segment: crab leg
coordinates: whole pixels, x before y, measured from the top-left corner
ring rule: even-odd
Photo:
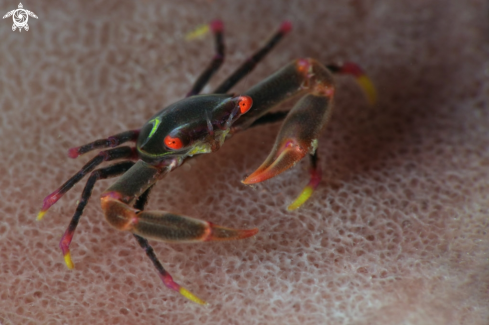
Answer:
[[[161,263],[156,256],[153,249],[149,243],[148,240],[140,236],[133,234],[141,248],[145,250],[146,254],[152,262],[159,274],[160,278],[166,286],[182,294],[189,299],[197,303],[202,304],[206,304],[206,302],[197,297],[184,288],[174,281],[171,275],[164,268]],[[133,207],[139,210],[144,210],[149,194],[151,187],[150,187],[139,197]]]
[[[178,292],[185,297],[190,300],[197,303],[203,305],[207,305],[206,301],[202,300],[186,289],[174,281],[172,277],[169,272],[167,272],[157,258],[155,254],[153,249],[147,240],[139,235],[133,234],[141,248],[143,248],[157,270],[160,278],[166,286],[170,289]]]
[[[346,62],[341,64],[331,64],[326,66],[329,71],[336,75],[350,75],[354,77],[361,88],[364,92],[370,105],[376,104],[377,100],[377,92],[374,85],[370,79],[364,72],[362,68],[356,64],[351,62]],[[253,121],[250,127],[260,126],[258,125],[273,123],[281,121],[288,115],[288,111],[277,111],[268,113]]]
[[[105,139],[100,139],[90,143],[77,147],[70,148],[67,155],[71,158],[76,158],[81,155],[96,149],[100,149],[112,147],[116,147],[123,143],[128,142],[136,142],[139,135],[139,130],[128,130],[120,133],[109,137]]]
[[[194,95],[199,94],[202,89],[207,83],[212,76],[220,67],[224,61],[225,55],[225,50],[223,36],[223,24],[220,20],[216,20],[210,23],[210,27],[215,37],[215,51],[216,53],[208,67],[203,72],[198,78],[195,82],[191,90],[187,93],[186,98]]]
[[[93,187],[98,180],[110,178],[122,174],[135,164],[131,161],[127,161],[119,163],[104,168],[98,169],[92,172],[88,180],[82,193],[82,195],[75,212],[68,227],[65,232],[60,241],[59,246],[63,253],[65,262],[69,269],[73,269],[74,265],[71,259],[69,247],[80,218],[87,203],[92,193]]]
[[[266,43],[266,44],[250,57],[230,76],[217,87],[213,92],[214,93],[219,94],[228,92],[233,86],[254,69],[258,62],[262,60],[279,41],[291,30],[292,26],[290,22],[286,21],[282,23],[279,29]]]
[[[129,231],[141,237],[167,242],[196,242],[240,239],[250,237],[258,233],[258,228],[242,230],[222,227],[209,222],[163,211],[146,211],[130,207],[138,198],[160,178],[170,170],[166,168],[158,168],[140,160],[101,195],[101,204],[106,220],[116,229]],[[189,299],[199,303],[204,302],[185,289],[174,283],[170,276],[162,278],[167,287],[180,293]]]
[[[127,147],[126,146],[118,148],[102,151],[82,167],[80,171],[74,175],[59,188],[44,199],[42,210],[38,213],[37,220],[41,220],[49,208],[53,205],[68,191],[86,175],[95,169],[100,164],[105,161],[127,158],[128,159],[137,159],[137,153],[135,148]]]
[[[346,62],[339,64],[331,64],[326,67],[332,72],[336,74],[341,74],[350,75],[354,77],[361,88],[364,92],[367,98],[370,105],[376,104],[377,100],[377,93],[375,87],[372,82],[367,76],[364,72],[362,68],[355,63],[351,62]]]
[[[206,303],[205,301],[197,297],[174,281],[170,273],[166,271],[161,263],[156,256],[152,247],[149,243],[147,239],[135,234],[133,234],[141,248],[145,250],[146,254],[149,258],[157,270],[160,278],[166,286],[175,291],[179,292],[190,300],[200,304],[205,305]],[[139,197],[133,207],[139,210],[144,210],[150,191],[152,187],[150,187]]]
[[[310,181],[300,194],[287,208],[290,211],[294,210],[298,208],[308,200],[321,181],[322,177],[322,173],[321,168],[319,163],[319,159],[316,151],[314,154],[310,154]]]

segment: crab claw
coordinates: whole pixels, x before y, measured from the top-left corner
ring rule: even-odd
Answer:
[[[254,184],[271,178],[280,174],[293,166],[309,153],[313,154],[316,150],[318,141],[316,141],[322,128],[329,116],[329,112],[328,108],[330,99],[326,96],[318,94],[309,94],[302,98],[296,105],[286,118],[276,140],[274,147],[265,162],[254,172],[241,182],[247,184]]]
[[[290,168],[307,154],[308,150],[305,146],[300,144],[296,139],[288,138],[282,141],[280,145],[275,147],[270,154],[267,159],[263,162],[261,166],[245,179],[241,182],[247,185],[262,182],[280,174]]]

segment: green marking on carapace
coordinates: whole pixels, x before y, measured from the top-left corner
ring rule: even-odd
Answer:
[[[161,122],[161,118],[159,117],[157,117],[148,122],[151,123],[153,123],[153,127],[149,135],[148,134],[148,138],[151,138],[154,134],[156,131],[158,127]]]

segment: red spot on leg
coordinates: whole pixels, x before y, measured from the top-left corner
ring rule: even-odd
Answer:
[[[221,20],[213,20],[210,25],[212,32],[216,33],[217,32],[222,32],[223,30],[223,24]]]
[[[49,208],[54,204],[62,197],[63,193],[62,192],[61,194],[59,189],[54,192],[46,197],[43,202],[43,206],[40,212],[38,213],[37,218],[38,221],[42,219]]]
[[[72,240],[73,236],[73,232],[70,232],[68,229],[63,236],[59,244],[59,246],[63,253],[63,255],[66,255],[69,251],[69,246]]]
[[[71,158],[77,158],[79,155],[79,147],[73,147],[75,148],[70,148],[68,151],[68,156]]]
[[[281,32],[284,33],[284,34],[289,32],[292,28],[292,23],[288,21],[284,21],[281,26],[280,29]]]
[[[56,191],[49,195],[44,199],[43,204],[42,211],[46,211],[60,199],[62,195],[59,191],[58,189],[57,191]]]
[[[175,282],[174,281],[170,274],[166,273],[165,275],[160,275],[161,280],[162,280],[166,287],[170,289],[178,292],[180,288],[180,285],[179,285]]]
[[[352,62],[345,62],[341,68],[341,73],[353,75],[353,76],[358,77],[364,75],[364,71],[356,64]]]
[[[320,167],[318,166],[315,168],[311,168],[310,173],[310,181],[308,185],[312,187],[314,189],[316,189],[321,181],[322,177],[322,172]]]

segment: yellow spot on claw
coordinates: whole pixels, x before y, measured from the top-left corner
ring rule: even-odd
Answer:
[[[207,305],[207,302],[197,297],[189,291],[183,287],[180,287],[179,291],[181,295],[194,302],[203,305]]]
[[[209,32],[210,28],[209,24],[204,24],[206,25],[201,25],[199,26],[194,30],[186,34],[185,39],[186,41],[190,41],[197,38],[201,37],[207,33]]]
[[[38,221],[42,220],[42,218],[43,218],[47,211],[40,211],[37,216],[36,219]]]
[[[370,105],[375,105],[377,101],[377,92],[371,80],[365,75],[363,75],[359,77],[358,76],[357,81],[358,83],[365,93],[369,102]]]
[[[306,202],[311,196],[314,190],[311,186],[306,186],[297,199],[288,206],[287,210],[290,211],[294,210],[298,208]]]
[[[71,257],[70,252],[69,252],[64,255],[64,257],[65,263],[69,269],[73,269],[74,267],[74,265],[71,259]]]

